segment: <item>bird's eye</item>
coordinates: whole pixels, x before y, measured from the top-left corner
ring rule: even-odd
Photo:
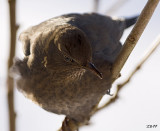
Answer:
[[[66,56],[64,56],[65,61],[70,62],[74,62],[74,60]]]

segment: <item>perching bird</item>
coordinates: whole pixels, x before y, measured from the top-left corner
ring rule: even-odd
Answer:
[[[23,49],[25,56],[23,60],[16,60],[13,69],[19,76],[17,80],[17,87],[25,96],[32,100],[44,109],[57,114],[64,114],[69,118],[79,122],[82,122],[89,118],[93,110],[101,98],[111,87],[111,71],[110,71],[112,64],[119,53],[122,46],[120,42],[120,39],[125,29],[129,27],[135,23],[138,17],[134,17],[129,19],[116,19],[98,14],[93,13],[91,14],[70,14],[57,17],[48,20],[30,28],[21,33],[20,39],[23,44]]]

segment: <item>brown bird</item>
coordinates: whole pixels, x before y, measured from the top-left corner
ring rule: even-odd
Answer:
[[[70,119],[74,119],[75,121],[82,122],[89,119],[93,110],[101,98],[111,87],[111,74],[110,70],[112,64],[119,53],[122,46],[119,41],[125,29],[133,25],[136,21],[137,17],[133,17],[129,19],[116,19],[98,14],[93,13],[91,14],[70,14],[57,17],[48,20],[30,28],[21,33],[20,38],[23,44],[23,48],[25,56],[23,60],[16,60],[13,69],[19,76],[17,80],[17,87],[25,96],[32,100],[44,109],[53,113],[66,115]]]

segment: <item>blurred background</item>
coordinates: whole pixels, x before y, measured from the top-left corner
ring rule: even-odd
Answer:
[[[147,61],[140,70],[133,78],[127,86],[123,87],[123,89],[120,93],[117,101],[95,115],[91,118],[89,126],[85,126],[80,129],[82,131],[100,131],[98,130],[105,131],[148,131],[156,131],[160,130],[160,59],[160,48],[158,48],[154,53]],[[16,16],[17,23],[20,26],[18,30],[17,35],[16,57],[23,58],[23,55],[21,43],[18,41],[18,37],[21,32],[30,26],[35,25],[50,18],[64,14],[71,13],[79,13],[92,12],[94,9],[94,0],[32,0],[17,0],[16,7]],[[19,93],[15,87],[15,111],[17,115],[16,118],[16,131],[56,131],[60,127],[64,117],[63,115],[58,115],[47,112],[36,105]],[[0,0],[0,47],[0,131],[9,131],[8,119],[7,90],[6,85],[7,69],[7,65],[9,53],[9,47],[10,37],[9,28],[10,30],[9,21],[9,9],[7,0]],[[116,81],[115,85],[120,82],[124,80],[134,68],[141,59],[141,57],[150,46],[151,44],[160,33],[160,3],[154,13],[148,25],[129,59],[124,67],[122,71],[122,77]],[[133,16],[139,14],[145,5],[148,0],[122,0],[123,4],[118,3],[118,6],[115,6],[117,10],[113,11],[109,10],[118,0],[114,0],[110,1],[106,0],[100,0],[98,8],[98,13],[105,14],[113,16],[128,17]],[[125,32],[121,40],[122,44],[126,38],[131,30],[129,27]],[[152,128],[148,129],[146,125],[157,125],[157,128]],[[104,101],[110,98],[110,96],[105,96],[103,100]],[[114,93],[114,85],[110,93]]]

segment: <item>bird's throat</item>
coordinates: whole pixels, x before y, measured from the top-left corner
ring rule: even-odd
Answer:
[[[73,70],[69,72],[65,72],[66,75],[62,77],[64,78],[62,79],[61,80],[67,84],[68,84],[74,81],[75,83],[78,79],[79,81],[84,74],[86,70],[84,69],[75,69],[77,70]],[[61,75],[61,74],[62,73],[58,74]],[[63,73],[64,75],[64,72]]]

